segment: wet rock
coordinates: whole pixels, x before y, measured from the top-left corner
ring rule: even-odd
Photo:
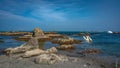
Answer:
[[[70,37],[66,38],[60,38],[56,40],[53,40],[52,43],[59,44],[61,45],[66,44],[66,45],[69,44],[78,44],[82,42],[79,40],[75,40],[72,38],[68,38]]]
[[[59,45],[61,46],[56,46],[56,48],[60,50],[65,50],[74,49],[76,48],[72,45]]]
[[[43,31],[41,29],[37,28],[35,28],[33,32],[33,36],[36,37],[38,37],[44,35]]]
[[[41,42],[42,41],[49,41],[53,39],[48,36],[44,35],[42,36],[37,40]]]
[[[46,36],[48,36],[53,39],[56,38],[64,38],[64,36],[60,34],[46,34]]]
[[[97,49],[87,49],[83,50],[77,53],[84,54],[96,54],[101,53],[101,51]]]
[[[59,62],[63,62],[68,61],[68,58],[66,56],[54,54],[50,53],[52,54],[42,54],[35,58],[35,63],[40,63],[49,64],[53,64]]]
[[[25,36],[20,36],[13,39],[20,41],[26,41],[26,42],[30,40],[32,37],[32,35],[23,35]]]

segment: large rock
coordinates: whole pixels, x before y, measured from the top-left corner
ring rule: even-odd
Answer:
[[[50,53],[52,54],[42,54],[35,58],[35,62],[38,63],[51,64],[53,64],[59,62],[63,62],[68,61],[68,58],[66,56],[54,54]]]
[[[54,47],[51,48],[46,50],[39,49],[35,49],[28,51],[25,52],[23,56],[24,57],[29,57],[38,55],[43,54],[53,53],[57,53],[57,49]]]
[[[33,49],[33,47],[31,46],[25,46],[24,44],[20,46],[15,48],[8,48],[3,51],[8,55],[10,54],[23,53],[28,50]]]
[[[44,35],[43,31],[41,29],[37,28],[35,28],[33,32],[33,36],[36,37],[38,37]]]
[[[36,56],[37,55],[46,53],[44,50],[40,49],[33,49],[35,50],[26,51],[23,56],[23,57],[27,57]]]

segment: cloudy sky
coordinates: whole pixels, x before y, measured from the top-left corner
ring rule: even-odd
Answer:
[[[6,31],[11,30],[9,31],[16,30],[33,30],[33,28],[38,27],[46,31],[106,31],[110,30],[115,31],[120,31],[120,0],[0,0],[0,31]]]

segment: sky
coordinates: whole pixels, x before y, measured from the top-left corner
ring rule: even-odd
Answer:
[[[45,31],[106,31],[110,30],[115,31],[120,31],[120,0],[0,0],[0,31],[30,31],[37,27],[38,27]]]

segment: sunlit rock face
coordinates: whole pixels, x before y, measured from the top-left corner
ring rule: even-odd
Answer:
[[[36,37],[38,37],[44,35],[43,31],[41,29],[37,28],[35,28],[33,32],[33,36]]]

